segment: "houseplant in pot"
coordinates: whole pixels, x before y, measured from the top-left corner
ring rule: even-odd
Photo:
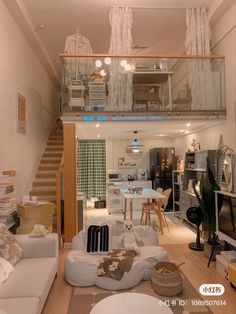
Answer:
[[[212,170],[210,161],[207,157],[207,162],[206,173],[201,175],[200,184],[199,192],[193,184],[193,188],[198,201],[204,215],[203,226],[205,232],[204,255],[209,258],[211,254],[212,250],[212,245],[215,245],[214,253],[211,259],[215,261],[215,255],[220,252],[224,248],[217,242],[216,229],[216,224],[215,201],[215,191],[220,190],[220,188],[215,179]],[[222,208],[220,204],[219,209]]]

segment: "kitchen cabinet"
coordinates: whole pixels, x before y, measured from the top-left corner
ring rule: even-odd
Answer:
[[[124,207],[123,202],[123,197],[120,190],[123,189],[128,189],[129,185],[132,187],[151,188],[152,188],[152,181],[150,180],[136,180],[132,181],[128,181],[112,182],[108,181],[107,184],[107,205],[109,214],[113,213],[114,212],[123,212]],[[133,210],[140,210],[141,212],[143,200],[134,200],[133,203]]]

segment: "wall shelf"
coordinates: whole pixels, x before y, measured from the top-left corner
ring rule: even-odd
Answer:
[[[136,168],[136,164],[135,166],[120,166],[117,168],[121,169],[125,169]]]

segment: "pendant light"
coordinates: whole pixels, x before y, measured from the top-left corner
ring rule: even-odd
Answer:
[[[140,142],[136,137],[131,143],[132,144],[128,146],[128,148],[127,152],[130,153],[138,154],[142,153],[143,144],[142,146]],[[137,135],[138,131],[133,131],[133,134],[136,135]]]

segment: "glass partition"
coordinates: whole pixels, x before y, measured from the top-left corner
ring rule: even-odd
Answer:
[[[180,115],[186,111],[203,112],[207,110],[220,111],[225,110],[225,87],[224,56],[199,56],[195,57],[185,56],[144,56],[80,55],[61,55],[61,56],[62,78],[61,111],[64,112],[74,111],[79,112],[141,112],[145,113],[166,112],[176,112]]]

